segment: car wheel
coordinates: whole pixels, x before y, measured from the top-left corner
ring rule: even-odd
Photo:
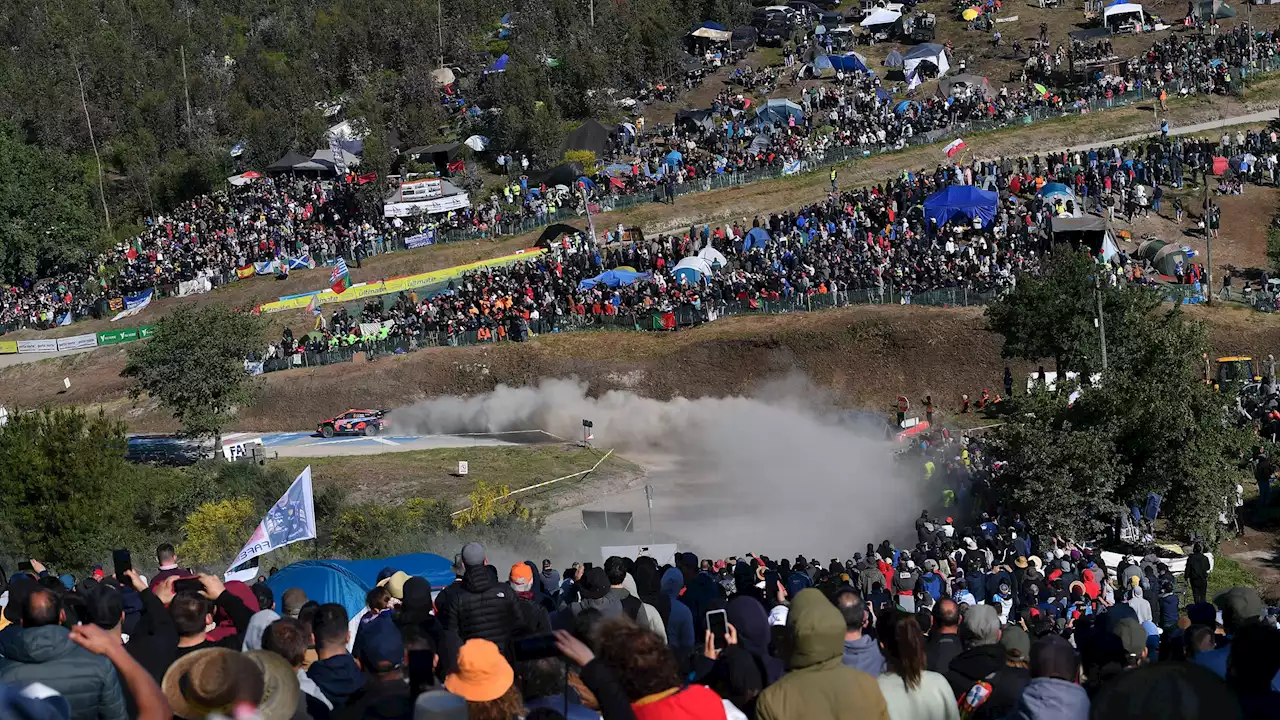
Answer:
[[[365,436],[374,436],[378,434],[378,427],[372,423],[365,426],[364,431]]]
[[[322,426],[321,435],[326,438],[332,438],[335,433],[335,429],[333,425],[329,424]]]

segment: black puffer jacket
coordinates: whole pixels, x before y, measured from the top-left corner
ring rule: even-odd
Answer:
[[[505,653],[509,653],[511,638],[522,623],[515,593],[508,584],[499,582],[493,568],[489,566],[467,567],[462,583],[454,587],[448,598],[449,607],[442,613],[446,630],[456,631],[463,641],[475,638],[485,639],[493,642]]]
[[[127,718],[124,695],[116,670],[106,657],[93,654],[70,640],[68,629],[52,625],[27,629],[11,626],[0,634],[0,681],[20,687],[39,682],[55,690],[66,699],[70,706],[70,720],[123,720]]]

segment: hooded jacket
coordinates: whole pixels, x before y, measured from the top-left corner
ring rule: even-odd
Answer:
[[[1029,676],[1026,669],[1006,667],[1005,650],[1000,643],[970,647],[953,659],[945,675],[958,700],[979,681],[985,681],[991,684],[991,695],[975,714],[974,718],[1001,718],[1013,710]]]
[[[114,666],[106,657],[93,654],[71,640],[69,630],[61,626],[51,625],[27,629],[12,625],[0,633],[0,681],[20,688],[38,682],[50,687],[66,699],[70,707],[69,720],[123,720],[127,717],[124,695]]]
[[[669,616],[666,625],[668,643],[679,656],[692,650],[695,644],[693,615],[689,608],[679,600],[679,594],[684,585],[683,575],[678,568],[670,568],[662,575],[660,589],[669,604]]]
[[[888,720],[888,710],[877,683],[870,675],[843,665],[845,624],[840,612],[816,589],[806,589],[793,598],[786,626],[792,649],[788,663],[790,672],[761,693],[757,703],[756,720],[780,720],[792,718],[811,720],[835,720],[839,718],[856,717],[868,720]]]
[[[1042,677],[1033,679],[1024,690],[1020,698],[1012,720],[1087,720],[1090,712],[1090,702],[1087,692],[1079,685],[1055,678]]]
[[[865,672],[873,677],[880,675],[884,670],[885,661],[876,640],[865,635],[856,640],[844,640],[843,665]]]
[[[467,568],[462,582],[448,598],[449,608],[439,613],[444,619],[445,630],[456,631],[463,641],[479,638],[493,642],[505,653],[509,653],[512,635],[522,623],[515,593],[508,584],[499,582],[494,571],[487,566],[473,566]]]
[[[306,672],[307,675],[321,691],[330,702],[334,711],[340,710],[348,704],[354,696],[364,688],[366,678],[350,654],[344,653],[312,663]]]

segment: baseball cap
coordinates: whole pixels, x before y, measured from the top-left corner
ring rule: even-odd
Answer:
[[[509,579],[512,583],[522,583],[531,581],[533,577],[532,569],[525,563],[517,563],[512,566],[510,570]]]
[[[472,541],[464,545],[461,552],[461,557],[462,561],[465,566],[479,566],[485,564],[486,556],[485,546],[481,543]]]
[[[1130,618],[1123,618],[1114,625],[1112,632],[1119,638],[1126,653],[1131,656],[1140,656],[1146,647],[1148,633],[1137,620]]]
[[[403,663],[404,655],[403,641],[400,632],[393,624],[384,622],[369,623],[360,630],[361,636],[360,661],[365,668],[384,671],[398,667]]]
[[[1026,660],[1031,654],[1031,640],[1029,634],[1019,626],[1011,625],[1003,628],[1000,639],[1000,643],[1004,648],[1007,654],[1011,655],[1016,653],[1019,658]]]
[[[977,645],[989,645],[998,642],[1001,628],[999,617],[994,608],[988,605],[976,605],[969,608],[962,622],[962,632]]]

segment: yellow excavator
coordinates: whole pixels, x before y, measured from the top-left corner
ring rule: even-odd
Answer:
[[[1243,386],[1251,382],[1259,382],[1262,377],[1255,375],[1252,356],[1224,356],[1216,359],[1216,374],[1215,389],[1220,391],[1226,389],[1238,390]]]

